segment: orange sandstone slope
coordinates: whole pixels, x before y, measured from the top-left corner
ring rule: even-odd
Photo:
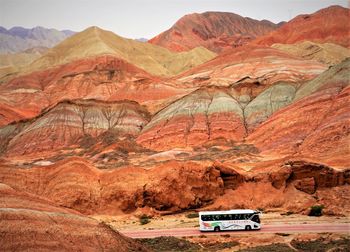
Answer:
[[[197,14],[197,13],[186,15],[180,19],[168,30],[149,40],[148,42],[157,45],[167,48],[174,51],[187,51],[196,47],[202,46],[215,52],[221,52],[222,50],[235,47],[240,46],[255,38],[266,34],[272,31],[279,26],[266,20],[260,21],[246,17],[242,17],[234,13],[218,12],[204,12],[206,13]]]
[[[306,83],[297,90],[292,104],[275,113],[257,128],[253,133],[248,136],[247,141],[253,144],[263,152],[301,156],[308,156],[331,165],[349,166],[349,162],[350,150],[349,146],[350,140],[350,110],[350,59],[347,60],[331,68],[316,78]]]
[[[321,43],[328,42],[338,44],[345,47],[350,47],[350,9],[338,6],[331,6],[320,10],[312,14],[308,14],[300,15],[296,17],[276,30],[265,36],[256,39],[253,43],[256,44],[269,46],[276,43],[288,44],[292,44],[297,42],[306,40]]]
[[[145,248],[131,239],[124,236],[113,230],[104,223],[100,223],[73,210],[57,206],[56,204],[43,198],[27,193],[22,190],[16,190],[6,184],[0,183],[0,246],[2,251],[13,251],[17,250],[24,251],[119,251],[149,251]]]
[[[307,156],[314,157],[318,160],[331,161],[335,165],[339,159],[339,164],[346,164],[346,156],[350,155],[348,146],[349,120],[349,74],[349,59],[326,71],[314,79],[304,83],[283,82],[277,83],[252,96],[239,93],[239,86],[245,84],[237,83],[229,87],[203,87],[191,93],[172,103],[153,116],[151,120],[143,129],[137,141],[143,146],[158,150],[167,150],[177,147],[200,146],[211,141],[223,138],[227,141],[240,142],[246,140],[262,151],[277,153],[282,156],[286,155]],[[251,93],[257,90],[253,86]]]

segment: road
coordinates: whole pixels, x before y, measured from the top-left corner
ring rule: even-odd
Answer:
[[[324,232],[331,233],[335,232],[346,233],[350,234],[350,223],[324,223],[320,224],[295,224],[273,225],[263,225],[261,230],[247,231],[223,231],[219,233],[215,232],[201,232],[196,228],[187,228],[165,229],[143,230],[120,230],[121,233],[132,238],[152,238],[162,236],[173,236],[180,237],[206,235],[231,234],[231,235],[240,234],[250,234],[273,233],[319,233]]]

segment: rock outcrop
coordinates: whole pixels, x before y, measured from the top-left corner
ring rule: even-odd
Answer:
[[[350,26],[349,22],[350,16],[350,9],[339,6],[330,6],[330,7],[322,9],[312,14],[308,14],[300,15],[283,25],[278,29],[265,36],[263,36],[253,41],[254,44],[265,45],[269,46],[275,44],[275,43],[290,44],[306,40],[319,43],[324,43],[328,42],[337,44],[349,48],[349,34]]]
[[[223,50],[243,45],[257,37],[264,35],[272,31],[279,26],[266,20],[260,21],[249,18],[242,17],[233,13],[217,12],[205,12],[200,14],[196,13],[187,15],[178,20],[170,29],[149,40],[148,42],[157,45],[167,48],[174,51],[188,51],[196,47],[201,46],[205,47],[215,52],[219,52]]]
[[[148,170],[133,167],[105,171],[95,168],[92,164],[81,158],[71,158],[48,167],[41,167],[26,169],[11,167],[1,167],[0,176],[0,182],[5,183],[16,189],[20,189],[46,198],[61,206],[77,210],[85,214],[119,214],[123,212],[131,212],[139,208],[148,206],[158,210],[177,211],[183,209],[196,208],[210,203],[219,195],[223,193],[224,186],[219,169],[209,164],[203,164],[191,162],[167,162],[152,169]]]
[[[267,209],[280,208],[295,212],[306,212],[311,205],[320,204],[317,199],[319,194],[323,196],[321,203],[326,202],[330,212],[335,210],[333,209],[338,209],[337,214],[344,214],[348,211],[342,207],[344,203],[338,200],[332,205],[329,200],[335,197],[329,191],[336,193],[338,197],[344,200],[346,193],[350,186],[349,179],[350,170],[348,168],[343,170],[336,170],[325,165],[306,160],[289,160],[273,168],[270,167],[270,172],[265,169],[260,170],[259,167],[248,172],[244,172],[240,171],[240,176],[244,180],[236,180],[236,186],[232,189],[226,188],[224,195],[218,197],[212,205],[210,205],[210,209],[255,208]],[[270,197],[265,197],[267,192]]]
[[[112,229],[104,223],[100,223],[73,210],[60,207],[51,202],[37,196],[16,190],[5,184],[0,184],[0,242],[2,251],[12,251],[16,250],[27,251],[41,251],[45,250],[54,251],[110,251],[115,250],[123,252],[130,251],[148,251],[146,248],[131,239],[124,236]]]

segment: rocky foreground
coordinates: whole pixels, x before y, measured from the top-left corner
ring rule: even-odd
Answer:
[[[2,251],[60,251],[64,250],[71,251],[103,251],[107,250],[120,251],[149,251],[138,243],[120,234],[106,225],[73,210],[57,206],[56,204],[43,198],[24,192],[18,191],[5,184],[0,184],[0,238]]]

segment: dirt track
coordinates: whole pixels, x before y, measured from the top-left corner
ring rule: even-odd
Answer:
[[[198,236],[203,234],[207,235],[230,234],[232,235],[237,234],[247,234],[248,232],[253,235],[253,234],[270,233],[320,233],[324,232],[331,233],[346,233],[350,234],[350,223],[341,224],[337,223],[324,223],[322,224],[296,224],[274,225],[263,225],[261,230],[249,231],[224,231],[219,233],[215,232],[201,232],[196,228],[187,228],[165,229],[143,230],[121,230],[120,232],[127,236],[134,238],[150,238],[162,236],[174,236],[178,237],[193,236]]]

